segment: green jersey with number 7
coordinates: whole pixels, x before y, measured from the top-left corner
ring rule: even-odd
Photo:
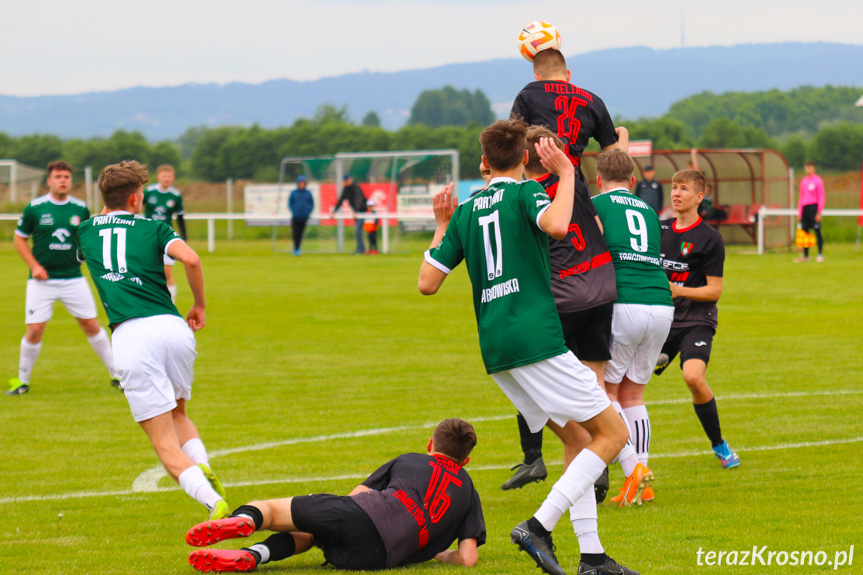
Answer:
[[[135,318],[169,314],[180,316],[172,301],[166,285],[163,258],[169,244],[175,241],[182,241],[173,229],[163,222],[147,219],[138,219],[123,210],[103,215],[95,216],[82,223],[78,231],[79,259],[87,264],[112,328],[124,321]]]
[[[491,374],[540,361],[567,352],[550,285],[548,236],[539,228],[538,220],[550,204],[550,199],[541,185],[532,180],[517,182],[510,178],[494,178],[488,186],[457,207],[440,244],[426,253],[426,261],[448,275],[464,258],[471,282],[481,350],[487,372]]]

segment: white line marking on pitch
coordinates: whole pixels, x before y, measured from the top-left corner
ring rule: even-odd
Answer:
[[[144,471],[134,481],[131,490],[87,492],[38,496],[27,496],[0,498],[0,504],[94,497],[125,496],[143,493],[168,492],[178,490],[178,486],[159,487],[158,483],[167,475],[163,467],[159,466]],[[421,425],[380,428],[286,440],[210,451],[210,458],[250,451],[255,451],[296,444],[326,441],[337,439],[365,437],[403,431],[408,431],[433,427],[437,423],[427,423]],[[800,392],[790,392],[770,394],[743,394],[720,396],[716,400],[759,399],[790,397],[823,396],[835,396],[861,394],[863,390],[836,390],[832,391]],[[225,487],[236,487],[354,479],[364,479],[368,476],[351,474],[327,477],[302,477],[231,483],[225,483]],[[846,439],[784,444],[735,449],[740,452],[753,451],[764,451],[845,444],[863,442],[863,437]],[[671,454],[651,454],[651,458],[676,458],[712,454],[712,451],[691,451]],[[692,402],[689,398],[650,401],[647,405],[665,405]],[[472,422],[500,421],[512,418],[512,413],[508,415],[470,418]],[[471,466],[470,471],[503,470],[509,466]]]
[[[96,497],[125,496],[174,491],[179,490],[179,486],[174,485],[167,487],[159,487],[147,492],[137,492],[132,490],[89,492],[40,496],[25,496],[4,498],[0,499],[0,504]],[[239,487],[334,481],[353,479],[366,479],[368,474],[346,474],[346,475],[303,477],[291,477],[267,480],[224,483],[225,487]],[[800,448],[839,445],[863,442],[863,436],[845,439],[790,443],[785,444],[736,448],[737,452],[771,451]],[[713,454],[713,450],[700,450],[665,454],[661,453],[651,453],[651,459],[662,458],[679,458]],[[498,465],[478,466],[470,465],[469,472],[505,470],[509,469],[510,465]],[[553,467],[560,466],[560,462],[548,464]]]

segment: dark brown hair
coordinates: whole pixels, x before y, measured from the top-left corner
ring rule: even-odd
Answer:
[[[705,178],[701,172],[693,169],[685,169],[675,173],[672,178],[672,184],[677,183],[685,183],[690,185],[695,193],[704,193],[705,189]]]
[[[146,166],[134,160],[127,160],[116,164],[106,166],[99,175],[98,186],[102,194],[104,205],[110,209],[120,209],[126,206],[129,196],[137,191],[149,181],[149,173]]]
[[[522,165],[525,148],[525,140],[527,129],[527,124],[517,118],[508,120],[499,120],[487,127],[481,134],[479,138],[483,153],[492,169],[500,171],[509,170]]]
[[[66,162],[61,160],[52,162],[47,165],[47,176],[50,177],[53,171],[66,171],[70,173],[70,174],[74,171],[72,166]]]
[[[526,148],[529,154],[529,158],[528,162],[525,166],[525,172],[531,175],[541,175],[549,172],[541,163],[539,156],[536,151],[535,145],[542,137],[552,138],[559,149],[565,152],[567,151],[565,144],[550,130],[543,126],[532,125],[528,128],[526,136]]]
[[[546,80],[552,77],[566,76],[566,63],[564,55],[559,50],[553,49],[547,49],[541,51],[534,57],[533,64],[534,73]]]
[[[475,430],[471,424],[458,418],[450,418],[440,423],[435,429],[432,436],[434,450],[451,458],[460,464],[469,456],[477,441]]]
[[[603,180],[611,182],[629,182],[633,174],[634,168],[634,164],[628,153],[616,147],[601,152],[596,157],[596,167],[597,173]]]

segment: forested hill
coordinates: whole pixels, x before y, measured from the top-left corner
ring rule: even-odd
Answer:
[[[142,132],[149,140],[176,138],[190,126],[248,125],[258,123],[264,127],[291,125],[296,118],[310,117],[323,102],[347,107],[354,122],[374,110],[387,128],[403,126],[417,97],[423,90],[450,85],[460,89],[481,89],[490,99],[498,116],[505,116],[517,91],[532,79],[530,65],[520,58],[504,59],[392,73],[358,73],[305,82],[284,79],[255,84],[193,84],[164,88],[135,88],[117,91],[66,96],[18,97],[0,96],[0,131],[11,135],[50,133],[65,137],[106,136],[119,129]],[[573,73],[573,82],[600,95],[614,115],[630,118],[664,115],[672,103],[701,92],[784,90],[798,86],[863,85],[863,46],[819,43],[787,43],[659,50],[639,47],[597,51],[567,58]],[[290,77],[290,68],[281,73]]]

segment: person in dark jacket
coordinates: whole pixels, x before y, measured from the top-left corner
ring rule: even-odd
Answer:
[[[663,209],[664,191],[661,183],[655,180],[655,170],[649,165],[644,168],[643,173],[644,179],[637,184],[635,190],[635,195],[646,203],[659,215]]]
[[[348,201],[356,216],[354,221],[355,229],[356,248],[354,253],[359,254],[365,254],[364,233],[363,225],[364,223],[364,215],[367,210],[367,203],[366,198],[362,190],[350,174],[343,175],[343,185],[342,192],[333,210],[333,214],[338,211],[345,200]]]
[[[307,222],[314,209],[314,199],[311,191],[307,189],[307,178],[303,175],[299,175],[296,180],[297,188],[290,193],[288,201],[288,207],[292,214],[292,232],[294,248],[293,255],[299,256],[301,252],[301,245]]]

